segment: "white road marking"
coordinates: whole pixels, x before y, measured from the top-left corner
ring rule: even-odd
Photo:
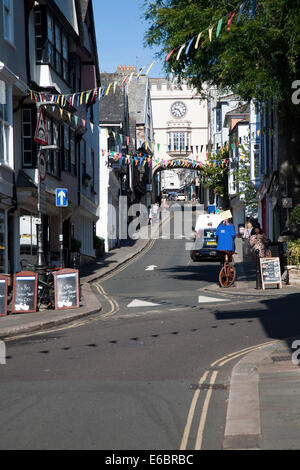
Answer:
[[[146,267],[145,271],[155,271],[153,270],[159,266],[153,265],[149,265],[151,266]]]
[[[198,303],[203,303],[220,302],[225,302],[230,301],[230,299],[214,298],[213,297],[199,296],[198,299]]]
[[[160,304],[148,302],[146,301],[135,299],[132,302],[126,306],[130,308],[140,307],[144,307],[159,306]]]

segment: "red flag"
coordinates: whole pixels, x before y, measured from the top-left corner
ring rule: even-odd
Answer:
[[[231,23],[235,15],[235,11],[232,11],[229,17],[227,28],[227,31],[230,31],[231,27]]]
[[[176,49],[177,48],[174,49],[167,55],[166,60],[167,62],[171,56]]]

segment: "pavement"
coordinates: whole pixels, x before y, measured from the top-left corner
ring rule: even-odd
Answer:
[[[238,450],[251,449],[255,450],[300,449],[300,367],[300,339],[293,352],[290,346],[290,341],[271,341],[257,348],[249,348],[241,360],[233,367],[230,379],[228,403],[223,448],[225,450]],[[0,318],[0,338],[5,339],[33,331],[37,331],[76,320],[85,316],[100,312],[102,307],[91,288],[91,283],[104,277],[129,261],[151,245],[152,241],[140,239],[113,250],[93,264],[82,270],[80,278],[81,294],[80,308],[67,310],[48,310],[34,313],[9,315]],[[237,281],[234,286],[223,290],[217,285],[208,286],[205,290],[214,293],[222,291],[222,295],[254,296],[258,298],[285,296],[292,294],[300,294],[300,289],[283,283],[283,289],[269,288],[265,291],[256,290],[255,264],[252,259],[243,255],[243,240],[237,239],[237,252],[234,256],[234,261],[237,271]]]

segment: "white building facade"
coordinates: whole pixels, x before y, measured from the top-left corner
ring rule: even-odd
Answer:
[[[151,81],[151,96],[153,115],[153,124],[155,143],[154,159],[163,160],[189,159],[198,162],[205,162],[208,143],[208,117],[207,100],[202,97],[197,91],[186,84],[178,85],[166,79],[154,78]],[[179,170],[166,170],[161,173],[161,190],[166,189],[170,189],[171,184],[183,186],[184,182]],[[176,171],[180,173],[176,178],[174,174]],[[170,176],[166,173],[170,172]]]

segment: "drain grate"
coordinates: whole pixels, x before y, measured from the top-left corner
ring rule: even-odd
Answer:
[[[195,390],[226,390],[229,388],[229,384],[217,384],[219,383],[213,384],[207,384],[203,383],[205,384],[192,384],[190,385],[190,389]]]
[[[271,356],[271,358],[274,362],[289,361],[293,358],[292,357],[291,355],[283,355],[279,356]]]

